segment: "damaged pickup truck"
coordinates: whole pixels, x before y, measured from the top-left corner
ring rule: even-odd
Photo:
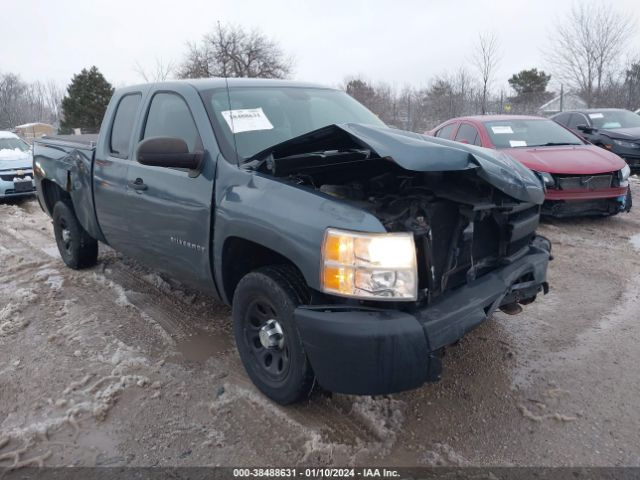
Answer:
[[[539,177],[503,153],[391,129],[344,92],[296,82],[232,79],[208,79],[134,86],[118,90],[110,102],[98,137],[53,137],[35,142],[34,163],[39,202],[53,220],[56,240],[64,262],[73,269],[95,265],[100,241],[152,268],[204,291],[232,306],[236,345],[248,375],[263,393],[282,405],[306,398],[316,383],[330,391],[354,394],[382,394],[411,389],[440,378],[442,351],[500,309],[514,314],[548,288],[546,278],[551,243],[535,233],[545,192]]]

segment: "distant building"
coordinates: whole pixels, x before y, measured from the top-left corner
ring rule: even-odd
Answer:
[[[43,137],[44,136],[50,136],[55,134],[55,129],[52,125],[44,123],[35,122],[17,126],[14,128],[14,132],[21,137],[27,141],[31,143],[34,139]]]
[[[572,110],[578,110],[587,108],[587,103],[576,94],[571,93],[567,93],[562,96],[558,96],[539,107],[538,114],[544,116],[548,116],[553,115],[561,111]]]

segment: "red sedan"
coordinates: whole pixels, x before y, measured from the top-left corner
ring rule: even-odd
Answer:
[[[425,134],[441,138],[503,151],[529,168],[539,173],[546,186],[546,199],[542,208],[542,214],[555,216],[612,215],[631,209],[631,194],[628,181],[630,173],[628,165],[617,155],[590,144],[563,127],[548,119],[534,116],[496,115],[462,117],[449,120]]]

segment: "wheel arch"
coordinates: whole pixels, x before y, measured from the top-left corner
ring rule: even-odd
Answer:
[[[70,194],[61,187],[55,182],[49,179],[43,179],[41,182],[40,187],[42,191],[42,197],[46,213],[51,216],[53,215],[53,209],[57,201],[63,201],[73,208]]]
[[[231,304],[235,290],[239,282],[246,274],[263,267],[274,265],[287,265],[295,269],[300,278],[304,279],[300,269],[292,260],[270,248],[242,237],[234,236],[226,238],[222,250],[221,272],[222,288],[222,293],[227,303]]]

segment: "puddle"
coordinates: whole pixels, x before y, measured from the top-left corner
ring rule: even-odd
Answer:
[[[194,333],[179,339],[175,339],[176,347],[185,359],[194,362],[204,362],[211,357],[223,355],[233,348],[233,343],[226,332],[221,332],[218,334],[214,334],[193,327]]]

